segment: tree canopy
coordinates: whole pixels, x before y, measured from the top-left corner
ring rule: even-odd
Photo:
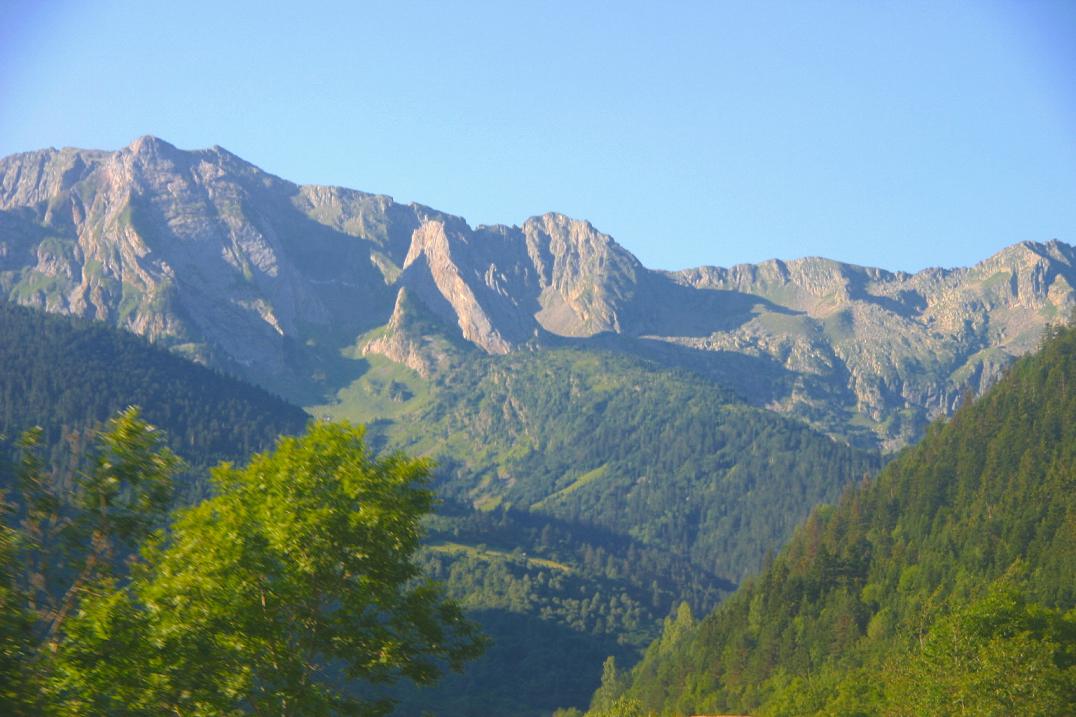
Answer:
[[[90,556],[82,565],[119,560],[120,554],[95,547],[148,534],[138,557],[126,560],[129,570],[66,571],[77,582],[60,591],[62,606],[75,593],[77,609],[69,614],[53,612],[51,626],[33,613],[32,591],[21,590],[12,561],[4,561],[10,579],[0,594],[3,683],[35,680],[43,699],[12,695],[12,713],[158,715],[287,715],[384,714],[392,705],[375,697],[369,685],[405,677],[423,684],[481,652],[483,640],[475,628],[412,561],[421,537],[420,520],[433,506],[427,463],[398,454],[374,458],[367,453],[361,428],[343,424],[313,423],[303,437],[281,438],[274,450],[254,456],[244,468],[222,463],[212,473],[214,497],[177,512],[169,530],[155,529],[137,516],[153,516],[143,503],[157,505],[162,483],[174,469],[172,458],[134,411],[118,417],[100,439],[99,458],[75,492],[81,498],[58,506],[44,522],[76,524],[91,516]],[[24,519],[18,531],[8,527],[2,535],[5,554],[34,549],[31,500],[16,499]],[[107,510],[96,510],[87,496],[107,496]],[[51,507],[40,501],[43,516]]]

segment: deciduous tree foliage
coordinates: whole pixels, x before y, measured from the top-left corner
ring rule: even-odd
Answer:
[[[1073,712],[1076,694],[1076,611],[1064,612],[1028,602],[1024,593],[1003,579],[986,596],[935,623],[921,643],[906,656],[890,665],[888,713],[908,717],[931,714],[1008,715],[1062,715]]]
[[[87,466],[76,473],[72,484],[59,487],[41,459],[41,429],[29,430],[19,441],[21,456],[12,479],[18,489],[13,504],[3,503],[4,524],[0,526],[0,648],[0,700],[7,700],[5,714],[40,714],[50,707],[42,695],[52,674],[53,658],[72,612],[88,596],[99,594],[126,575],[126,559],[163,520],[172,496],[172,478],[182,467],[182,461],[164,445],[164,436],[141,418],[138,408],[130,407],[110,420],[89,457],[75,463]]]
[[[0,714],[17,715],[27,713],[32,706],[33,685],[27,671],[33,652],[32,625],[34,619],[27,609],[22,595],[16,588],[17,563],[15,559],[18,536],[5,522],[0,522]],[[8,514],[7,505],[0,505],[0,509]]]
[[[22,669],[36,679],[47,697],[36,707],[57,714],[317,715],[385,713],[391,705],[368,697],[369,684],[407,677],[419,683],[433,681],[446,666],[456,668],[481,650],[484,642],[454,603],[445,599],[437,585],[423,578],[412,560],[420,539],[419,519],[433,506],[426,463],[397,454],[374,459],[366,451],[361,427],[321,423],[299,438],[281,438],[274,451],[257,455],[242,469],[225,463],[213,471],[215,496],[177,514],[170,531],[156,531],[126,577],[120,572],[104,572],[79,581],[77,612],[59,618],[58,644],[22,659],[19,593],[10,604],[3,592],[2,685],[14,682]],[[85,492],[111,496],[107,522],[96,521],[91,553],[111,539],[129,538],[146,526],[142,502],[155,498],[170,455],[132,429],[145,427],[136,414],[121,416],[104,437],[102,455],[125,459],[98,461],[99,470],[86,481]],[[122,477],[119,489],[107,476]],[[5,657],[15,655],[10,671]]]

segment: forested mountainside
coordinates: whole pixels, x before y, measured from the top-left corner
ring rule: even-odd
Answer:
[[[1047,321],[1067,314],[1074,301],[1074,249],[1060,242],[1016,244],[971,268],[900,273],[815,258],[673,272],[653,271],[589,223],[552,213],[528,219],[520,226],[470,226],[462,219],[418,204],[401,205],[384,196],[331,187],[297,185],[271,175],[221,148],[186,152],[151,136],[115,152],[72,149],[31,151],[0,160],[0,292],[18,303],[109,321],[211,365],[236,372],[302,405],[322,404],[354,380],[362,367],[339,353],[369,331],[385,326],[386,334],[362,347],[426,372],[438,364],[422,341],[402,340],[391,331],[394,306],[403,292],[426,307],[454,337],[491,355],[530,350],[569,341],[586,346],[596,342],[690,369],[721,383],[752,403],[793,415],[845,440],[889,450],[918,439],[929,418],[950,412],[965,392],[985,389],[1014,357],[1032,348]]]
[[[595,697],[592,714],[647,714],[678,715],[724,713],[772,715],[1072,714],[1076,703],[1076,411],[1076,329],[1056,330],[1037,354],[1019,361],[1002,381],[983,398],[960,409],[950,422],[933,426],[924,440],[889,464],[878,476],[846,492],[835,507],[818,508],[771,564],[697,625],[685,607],[628,676],[606,670],[605,684]]]
[[[603,529],[686,558],[700,568],[734,582],[757,569],[766,550],[782,542],[814,503],[835,499],[842,487],[877,470],[878,456],[836,442],[798,422],[741,403],[725,391],[690,373],[671,370],[616,353],[561,349],[496,356],[472,356],[434,383],[382,363],[383,374],[372,367],[369,380],[357,385],[363,395],[349,394],[343,414],[388,393],[399,397],[390,418],[365,417],[378,444],[434,457],[439,464],[439,489],[447,498],[485,510],[503,506]]]
[[[611,532],[531,513],[501,508],[482,512],[452,503],[442,505],[427,526],[429,533],[420,561],[429,574],[445,583],[449,592],[492,640],[485,654],[467,666],[461,674],[447,674],[438,684],[420,689],[398,688],[389,693],[401,703],[394,715],[424,714],[475,716],[494,714],[540,717],[565,704],[585,705],[599,681],[602,659],[613,654],[625,664],[635,663],[643,647],[658,634],[662,617],[675,607],[681,595],[692,605],[713,605],[736,586],[672,553]]]
[[[495,640],[487,655],[434,690],[396,690],[403,711],[436,708],[440,714],[473,714],[492,709],[515,714],[538,714],[564,704],[584,704],[599,678],[601,658],[613,653],[628,665],[655,635],[661,619],[681,601],[707,611],[757,564],[767,547],[778,544],[814,501],[834,499],[841,486],[876,468],[877,459],[766,411],[737,404],[728,393],[691,374],[673,372],[624,356],[563,349],[546,353],[489,357],[476,352],[452,355],[453,367],[438,384],[374,355],[348,406],[372,412],[371,439],[383,449],[402,447],[437,457],[439,489],[450,501],[431,522],[423,563],[431,575],[442,579]],[[44,442],[56,456],[78,451],[92,438],[91,428],[128,404],[141,404],[146,418],[165,429],[174,448],[198,466],[241,457],[272,442],[276,434],[301,431],[307,415],[259,389],[233,380],[102,324],[1,304],[3,431],[12,438],[33,424],[45,426]]]
[[[223,460],[242,460],[251,453],[272,446],[278,435],[301,433],[309,418],[303,411],[264,390],[185,360],[132,334],[101,323],[54,315],[0,301],[0,431],[10,442],[35,425],[44,428],[42,443],[58,456],[74,448],[76,453],[93,438],[93,431],[111,416],[130,405],[141,406],[144,417],[167,432],[170,446],[192,464],[204,468]]]
[[[609,653],[630,665],[680,599],[707,610],[742,576],[757,569],[767,549],[780,545],[815,502],[835,499],[842,487],[876,471],[878,455],[845,446],[792,420],[732,400],[729,394],[694,374],[673,371],[617,353],[565,349],[487,356],[474,352],[452,359],[450,347],[444,349],[455,367],[430,380],[379,357],[368,357],[369,370],[334,409],[349,413],[365,407],[374,445],[434,456],[438,491],[451,501],[435,522],[426,559],[434,574],[446,580],[452,595],[468,606],[495,640],[487,656],[434,690],[405,695],[406,715],[430,709],[439,714],[542,714],[564,704],[584,705],[600,676],[600,660]]]

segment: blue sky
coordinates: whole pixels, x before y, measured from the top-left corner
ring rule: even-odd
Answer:
[[[493,2],[95,2],[0,0],[0,155],[47,146],[119,148],[141,134],[156,134],[185,149],[220,144],[267,170],[294,181],[344,185],[435,206],[477,223],[515,223],[549,210],[589,219],[653,267],[672,268],[818,255],[894,269],[965,265],[1019,240],[1076,239],[1076,2]]]

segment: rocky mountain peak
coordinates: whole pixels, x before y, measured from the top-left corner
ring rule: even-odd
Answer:
[[[570,283],[576,281],[580,272],[588,267],[599,268],[611,263],[636,270],[643,267],[632,254],[616,243],[612,237],[597,230],[589,221],[576,219],[557,213],[548,213],[527,220],[522,227],[523,234],[527,239],[531,251],[552,256],[557,261],[557,267],[553,272],[561,282]]]
[[[127,148],[133,155],[146,156],[174,155],[181,151],[173,145],[164,140],[152,135],[143,135],[129,144]]]

